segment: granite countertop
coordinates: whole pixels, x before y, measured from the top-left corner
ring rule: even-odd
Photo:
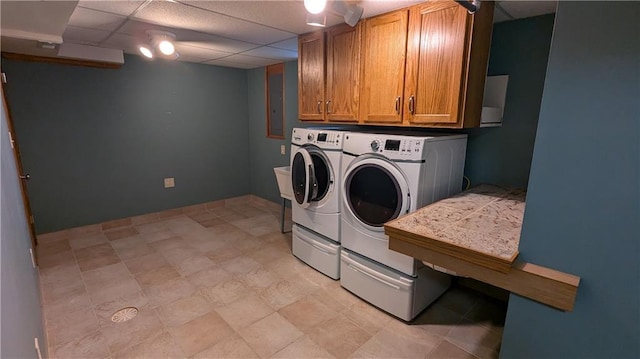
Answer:
[[[406,232],[430,242],[430,245],[445,247],[467,255],[478,256],[508,264],[513,263],[518,254],[518,249],[525,204],[526,192],[520,189],[506,188],[493,185],[480,185],[450,198],[441,200],[400,218],[388,223],[385,227]]]

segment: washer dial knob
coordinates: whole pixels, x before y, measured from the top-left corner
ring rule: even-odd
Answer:
[[[372,151],[377,152],[379,150],[380,146],[380,141],[378,140],[372,140],[370,144]]]
[[[313,141],[314,137],[315,136],[311,133],[309,133],[307,137],[308,141]]]

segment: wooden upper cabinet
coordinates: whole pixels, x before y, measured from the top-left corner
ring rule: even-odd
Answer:
[[[493,6],[493,2],[483,2],[480,11],[474,15],[469,14],[466,9],[453,2],[434,1],[420,4],[411,8],[408,34],[407,57],[403,113],[404,117],[403,124],[436,127],[460,128],[465,127],[475,127],[479,125],[491,32]]]
[[[454,1],[431,0],[403,9],[363,20],[354,28],[341,25],[299,37],[298,80],[299,120],[334,122],[356,122],[360,124],[452,128],[479,127],[493,23],[494,1],[483,1],[479,10],[473,15]]]
[[[409,41],[407,47],[407,60],[405,84],[405,94],[404,115],[409,123],[423,124],[432,123],[444,123],[449,124],[458,122],[458,115],[465,51],[465,36],[468,14],[466,9],[454,2],[423,3],[410,11]]]
[[[324,97],[325,81],[325,46],[324,31],[318,31],[310,34],[301,35],[298,40],[298,104],[299,120],[324,121],[324,108],[325,101]]]
[[[327,63],[325,108],[326,118],[330,121],[335,122],[339,121],[358,122],[358,111],[360,100],[359,78],[360,74],[361,25],[351,27],[345,24],[333,27],[327,30],[327,38],[326,59]]]
[[[316,121],[349,122],[357,122],[360,90],[359,84],[360,66],[361,26],[351,27],[347,25],[339,25],[326,30],[299,36],[298,80],[299,112],[299,120]]]
[[[362,91],[360,103],[360,123],[402,124],[402,109],[404,85],[405,61],[408,19],[408,10],[402,10],[371,18],[366,20],[363,41],[362,71],[361,75]]]

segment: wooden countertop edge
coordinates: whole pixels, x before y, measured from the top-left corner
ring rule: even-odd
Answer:
[[[472,278],[504,289],[516,294],[539,302],[564,311],[572,311],[574,305],[580,278],[576,276],[533,264],[520,261],[516,261],[508,273],[500,272],[438,251],[430,248],[425,247],[392,234],[389,238],[389,248],[396,251],[456,272],[458,275]]]
[[[449,243],[444,242],[395,227],[391,224],[384,224],[385,232],[389,237],[394,236],[402,238],[404,240],[423,247],[464,260],[501,272],[506,273],[510,271],[518,254],[517,250],[510,259],[506,259],[479,252],[470,248]]]

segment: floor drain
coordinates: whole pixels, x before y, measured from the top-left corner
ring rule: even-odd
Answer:
[[[127,321],[132,319],[137,316],[138,312],[138,309],[134,307],[126,307],[117,311],[112,315],[111,320],[116,323],[126,322]]]

